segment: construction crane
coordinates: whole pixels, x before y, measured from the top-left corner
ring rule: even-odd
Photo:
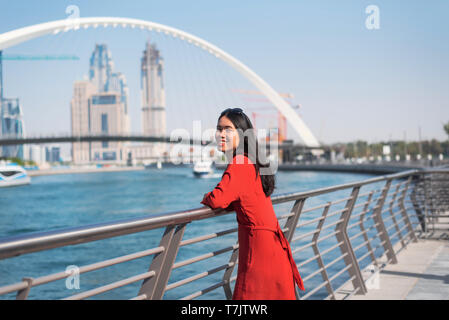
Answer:
[[[279,111],[277,111],[278,127],[278,133],[277,138],[279,143],[281,143],[287,139],[287,120],[285,116]],[[264,117],[268,118],[273,119],[273,114],[264,114],[252,111],[252,115],[254,128],[257,128],[257,117]],[[247,108],[251,110],[272,109],[274,109],[274,107],[262,107],[260,108]],[[297,106],[292,106],[293,109],[297,109],[301,106],[299,105],[295,105]]]
[[[69,55],[26,55],[17,54],[13,55],[0,55],[1,60],[79,60],[79,56]]]
[[[79,57],[74,55],[26,55],[22,54],[4,55],[3,54],[2,50],[0,50],[0,109],[3,99],[3,80],[2,65],[3,67],[2,61],[5,60],[16,60],[20,61],[33,60],[79,60]]]
[[[263,93],[259,91],[255,90],[251,90],[237,89],[232,89],[233,91],[246,94],[259,95],[263,95]],[[278,93],[281,97],[286,98],[294,98],[294,95],[290,93]]]
[[[287,139],[287,120],[285,116],[279,111],[277,111],[278,127],[278,134],[277,138],[279,143],[281,143]],[[244,94],[253,95],[263,95],[262,92],[255,90],[233,89],[232,90]],[[252,112],[253,123],[255,128],[257,127],[257,117],[265,116],[273,119],[273,115],[263,115],[260,113]],[[269,102],[269,100],[265,98],[245,98],[243,99],[249,101],[264,102]],[[294,98],[294,95],[291,93],[279,93],[280,96],[286,99]],[[267,109],[273,110],[275,106],[264,106],[266,107],[250,108],[247,109],[254,109],[258,110]],[[298,109],[301,105],[292,106],[293,109]]]

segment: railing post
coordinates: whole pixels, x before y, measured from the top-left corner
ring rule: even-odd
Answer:
[[[222,279],[224,282],[223,288],[225,293],[226,297],[227,300],[231,300],[232,298],[233,293],[231,288],[230,283],[231,276],[236,265],[238,259],[239,251],[238,240],[233,251],[230,258],[229,265],[226,269],[225,271]]]
[[[294,215],[290,216],[287,220],[284,226],[284,230],[285,228],[289,229],[284,234],[289,243],[290,243],[292,239],[301,213],[305,202],[307,198],[302,198],[297,200],[296,200],[292,209],[292,212],[294,212]]]
[[[155,276],[145,280],[141,287],[138,295],[146,294],[146,299],[151,300],[161,300],[164,294],[167,283],[171,273],[172,267],[175,261],[179,247],[181,241],[185,230],[186,224],[182,224],[177,226],[168,226],[165,231],[160,242],[159,246],[165,247],[163,251],[155,255],[150,266],[149,271],[155,271]]]
[[[315,255],[318,256],[317,261],[318,265],[321,270],[321,274],[323,279],[326,283],[326,288],[330,296],[331,295],[332,296],[332,300],[335,300],[335,294],[331,284],[323,261],[318,247],[317,245],[317,241],[323,225],[330,206],[332,202],[328,202],[324,209],[322,214],[322,218],[319,222],[316,228],[319,232],[315,233],[312,239],[312,247]]]
[[[305,202],[307,198],[303,198],[296,200],[292,209],[291,212],[295,213],[294,214],[288,218],[285,224],[283,229],[287,228],[286,232],[284,234],[285,237],[289,243],[290,243],[293,237],[299,218],[303,208]],[[296,287],[295,285],[295,295],[297,300],[299,300],[300,296]]]
[[[421,175],[420,175],[415,178],[414,177],[415,182],[413,186],[413,189],[410,195],[410,198],[412,202],[415,212],[421,226],[422,232],[425,236],[427,230],[426,221],[421,207],[419,204],[417,197],[417,190],[419,190],[420,184],[422,180]]]
[[[401,213],[407,226],[410,235],[413,241],[414,242],[418,242],[418,240],[415,233],[412,225],[408,215],[406,211],[404,203],[407,191],[412,179],[412,176],[410,176],[407,181],[405,187],[404,191],[399,200],[399,204],[401,211]]]
[[[28,296],[33,283],[34,278],[26,277],[22,279],[23,281],[27,282],[27,287],[23,289],[18,291],[16,296],[16,300],[26,300]]]
[[[377,232],[386,254],[388,259],[391,263],[396,264],[397,260],[396,255],[394,251],[382,217],[382,209],[390,187],[392,180],[388,179],[384,187],[381,195],[379,199],[373,212],[373,218],[376,225]]]
[[[364,207],[362,215],[360,217],[360,227],[363,233],[363,236],[366,243],[367,248],[370,253],[370,255],[371,259],[374,264],[374,265],[378,266],[378,263],[373,250],[372,249],[369,239],[368,235],[365,231],[363,221],[369,206],[371,202],[374,191],[370,191],[367,202]]]
[[[336,225],[335,231],[337,231],[336,236],[338,243],[341,243],[339,247],[343,255],[345,255],[344,260],[347,266],[351,265],[348,271],[351,276],[354,289],[361,289],[355,294],[359,295],[362,294],[366,294],[367,290],[365,284],[359,265],[348,236],[347,231],[347,226],[355,203],[361,186],[355,186],[352,191],[350,199],[347,202],[345,208],[342,213],[340,219],[344,220]]]
[[[393,195],[393,199],[390,202],[389,210],[391,217],[393,223],[398,237],[401,242],[402,246],[405,247],[405,243],[400,233],[400,229],[394,214],[393,210],[393,206],[400,188],[400,183],[398,183],[395,191]],[[400,198],[399,196],[399,202],[402,196],[402,192]]]
[[[430,237],[435,231],[435,223],[437,219],[434,216],[435,213],[434,210],[432,186],[432,173],[428,173],[427,176],[427,180],[425,176],[424,181],[424,190],[425,210],[425,214],[427,223],[427,228],[431,225],[431,232]]]

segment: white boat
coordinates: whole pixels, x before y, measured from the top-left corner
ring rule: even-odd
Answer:
[[[7,164],[9,165],[0,165],[0,187],[6,187],[23,185],[30,184],[31,180],[24,168],[18,165]]]
[[[214,171],[212,167],[213,162],[211,161],[199,161],[195,163],[193,169],[193,173],[195,177],[202,177],[207,176],[213,174]]]

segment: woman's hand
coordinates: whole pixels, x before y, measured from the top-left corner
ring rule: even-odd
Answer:
[[[206,193],[205,193],[203,197],[203,201],[202,199],[201,203],[206,204],[204,203],[206,198],[210,193],[210,192]]]

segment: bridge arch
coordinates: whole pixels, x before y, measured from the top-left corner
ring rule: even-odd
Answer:
[[[305,123],[285,100],[264,80],[248,67],[238,60],[224,51],[212,44],[200,38],[181,30],[153,22],[142,20],[129,18],[109,17],[88,17],[81,18],[58,20],[34,25],[7,32],[0,35],[0,50],[8,48],[23,42],[49,34],[55,34],[72,30],[76,31],[82,28],[86,29],[90,27],[96,28],[100,26],[107,27],[127,27],[145,29],[152,31],[163,32],[166,34],[190,43],[206,51],[227,63],[247,79],[266,96],[275,107],[285,116],[287,120],[308,147],[318,147],[319,143]]]

